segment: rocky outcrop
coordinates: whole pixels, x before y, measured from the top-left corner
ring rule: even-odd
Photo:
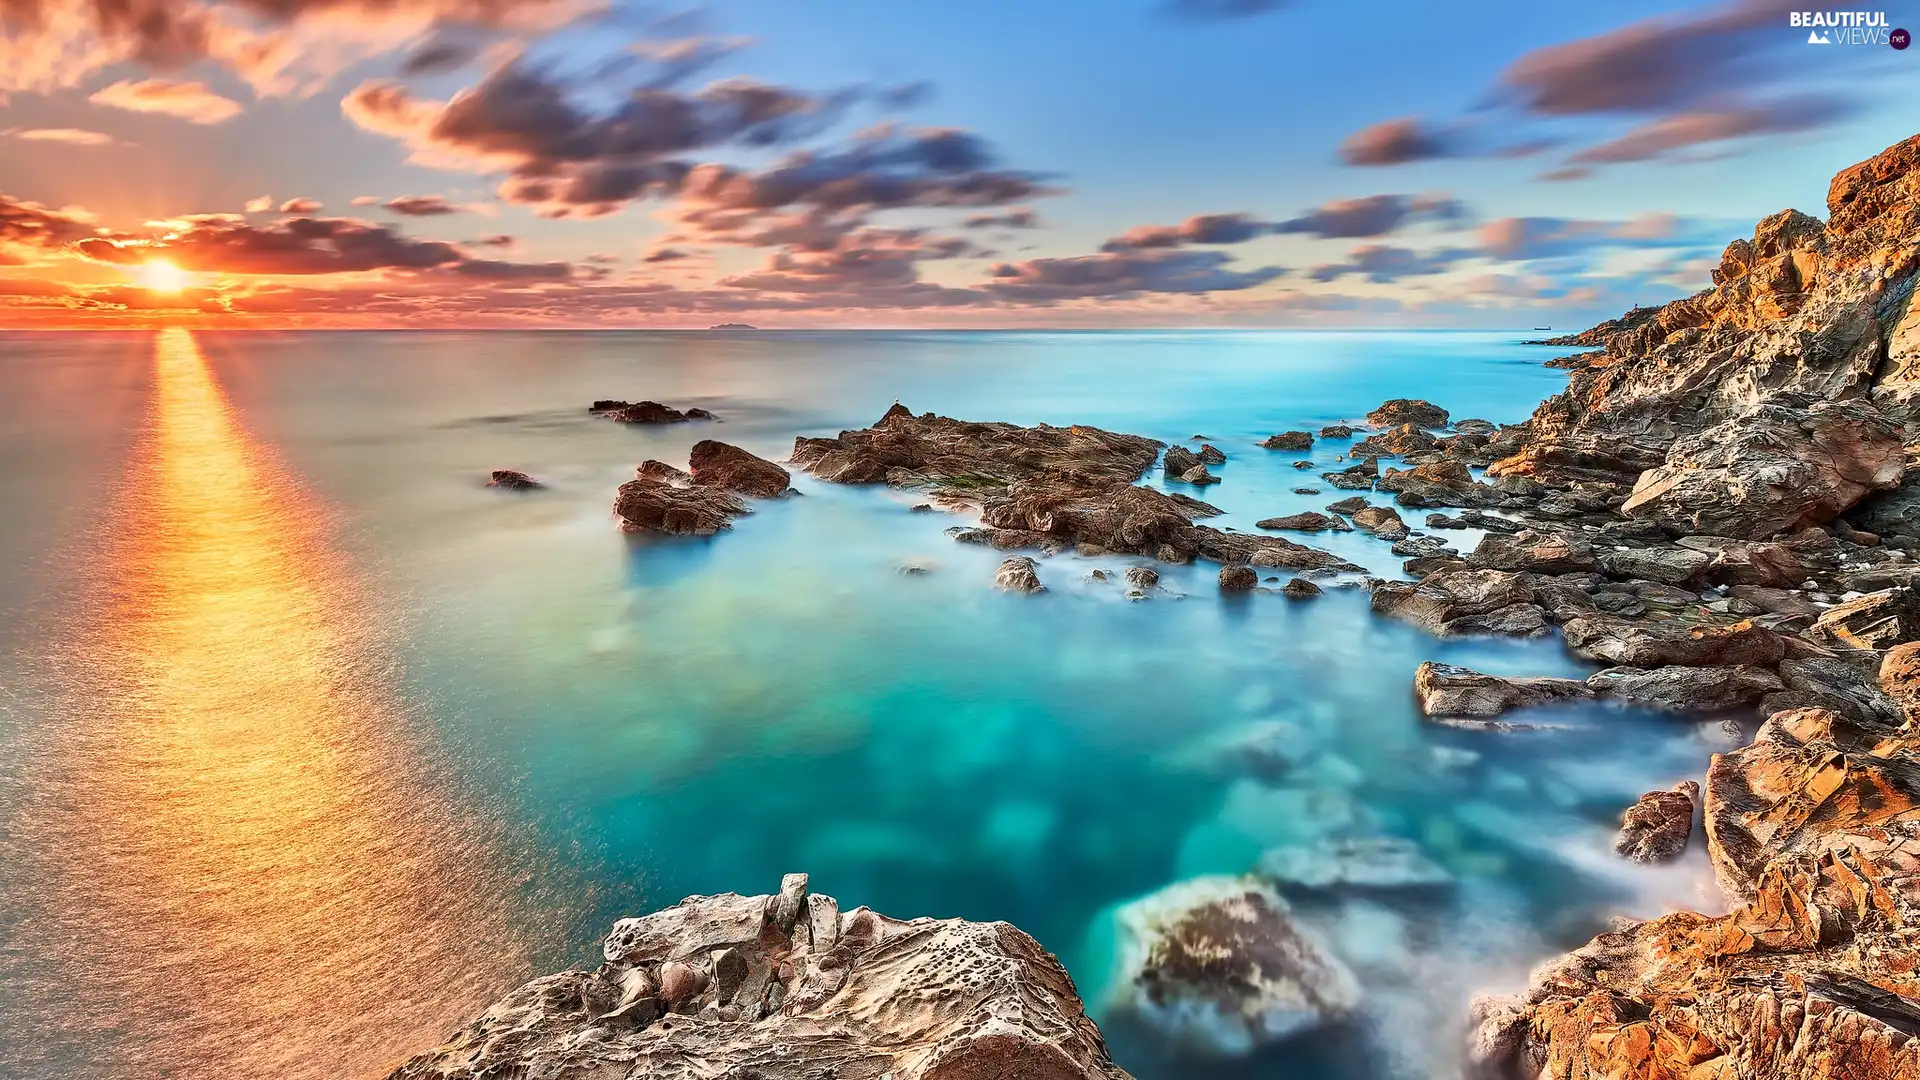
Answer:
[[[1694,816],[1700,793],[1699,784],[1686,780],[1670,790],[1647,792],[1623,813],[1621,827],[1613,844],[1615,852],[1637,862],[1646,863],[1671,861],[1683,853],[1691,836]]]
[[[491,472],[486,486],[516,491],[527,491],[543,489],[545,485],[527,473],[510,469],[496,469]]]
[[[1645,707],[1681,712],[1713,712],[1748,706],[1786,688],[1779,676],[1766,667],[1746,665],[1705,667],[1676,664],[1652,669],[1624,666],[1606,668],[1589,676],[1585,683],[1596,695]]]
[[[1311,433],[1304,431],[1289,431],[1271,435],[1259,445],[1271,450],[1300,451],[1312,450],[1313,438]]]
[[[1416,670],[1413,686],[1416,703],[1424,715],[1436,717],[1482,717],[1495,716],[1513,709],[1538,706],[1558,702],[1590,699],[1593,695],[1587,684],[1577,679],[1555,678],[1509,678],[1491,675],[1456,666],[1425,662]]]
[[[679,485],[643,476],[621,484],[614,505],[614,512],[624,531],[706,536],[731,527],[731,519],[750,512],[745,502],[733,494],[716,488]]]
[[[1003,561],[996,570],[995,587],[1004,591],[1027,594],[1045,591],[1045,586],[1038,578],[1036,560],[1025,556],[1014,556]]]
[[[778,497],[788,490],[792,476],[785,469],[736,446],[712,440],[702,440],[692,447],[689,456],[693,484],[764,498]]]
[[[892,1077],[896,1080],[1003,1080],[1012,1076],[1060,1080],[1129,1080],[1114,1064],[1059,961],[1010,924],[927,919],[898,921],[859,907],[843,913],[834,897],[807,893],[805,875],[788,875],[778,895],[689,897],[669,909],[617,923],[605,941],[601,966],[543,977],[513,991],[446,1043],[401,1065],[387,1080],[490,1080],[507,1077],[578,1080],[644,1076],[652,1080],[707,1080],[718,1077]]]
[[[1296,600],[1312,599],[1323,594],[1321,587],[1306,579],[1295,577],[1287,581],[1280,590],[1283,595],[1289,599]]]
[[[1239,1056],[1346,1017],[1360,1005],[1361,989],[1357,978],[1315,935],[1296,921],[1289,906],[1270,883],[1251,877],[1216,876],[1184,881],[1121,907],[1115,914],[1116,956],[1112,995],[1103,1011],[1107,1023],[1133,1024],[1168,1047],[1205,1055]]]
[[[1409,424],[1420,428],[1441,428],[1447,425],[1449,418],[1448,411],[1430,402],[1418,399],[1391,399],[1365,416],[1369,425],[1376,428],[1391,428]]]
[[[652,401],[632,403],[621,400],[605,399],[595,401],[589,408],[590,412],[619,422],[637,424],[663,424],[715,419],[713,414],[705,409],[693,408],[683,411]]]
[[[1264,529],[1315,532],[1330,530],[1337,531],[1350,531],[1354,527],[1338,516],[1309,511],[1295,514],[1259,520],[1255,526]]]
[[[1703,625],[1669,621],[1640,623],[1599,615],[1574,618],[1561,627],[1570,652],[1582,658],[1633,667],[1646,668],[1673,665],[1704,667],[1773,666],[1785,656],[1786,645],[1781,636],[1749,620],[1721,625]]]

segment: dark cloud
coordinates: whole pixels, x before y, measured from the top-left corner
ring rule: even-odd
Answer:
[[[1113,252],[1178,247],[1188,243],[1211,244],[1237,244],[1274,231],[1274,224],[1255,218],[1250,214],[1236,212],[1193,216],[1178,226],[1150,225],[1138,226],[1102,245],[1102,251]]]
[[[893,85],[882,89],[877,94],[877,101],[881,106],[890,110],[908,110],[927,103],[935,97],[935,86],[930,82],[922,80]]]
[[[517,241],[515,237],[505,234],[492,234],[480,237],[470,242],[472,246],[499,248],[511,248],[517,245]]]
[[[96,235],[98,230],[83,212],[48,208],[40,204],[0,194],[0,247],[17,245],[23,247],[47,249],[57,248],[78,240]]]
[[[1535,50],[1515,61],[1499,78],[1500,95],[1532,113],[1557,116],[1609,112],[1659,112],[1716,97],[1752,84],[1758,54],[1770,46],[1793,42],[1786,30],[1787,13],[1798,5],[1784,0],[1745,0],[1700,14],[1648,19],[1609,32]]]
[[[1349,166],[1385,166],[1449,156],[1454,152],[1450,136],[1427,125],[1418,117],[1407,117],[1378,123],[1354,133],[1342,142],[1339,152],[1341,159]]]
[[[1309,273],[1313,279],[1324,283],[1349,275],[1359,275],[1374,283],[1382,284],[1391,283],[1407,277],[1428,276],[1446,272],[1462,261],[1476,257],[1481,253],[1474,249],[1451,247],[1428,251],[1420,251],[1392,245],[1368,244],[1351,249],[1345,263],[1317,266]]]
[[[473,61],[478,56],[478,49],[474,43],[443,38],[438,38],[424,43],[409,53],[402,62],[400,71],[408,76],[439,73],[458,69]]]
[[[1762,104],[1682,112],[1649,121],[1616,138],[1577,152],[1567,160],[1570,167],[1651,160],[1669,155],[1675,151],[1754,135],[1803,132],[1852,113],[1852,102],[1825,95],[1805,95]]]
[[[1465,221],[1470,216],[1462,202],[1443,195],[1376,195],[1330,202],[1295,218],[1275,224],[1271,230],[1280,233],[1305,233],[1321,238],[1360,238],[1382,236],[1414,222],[1428,220],[1451,224]]]
[[[994,214],[977,214],[966,217],[962,223],[964,227],[976,229],[993,228],[1016,229],[1030,229],[1039,227],[1039,220],[1037,214],[1029,208],[1015,208],[1004,213]]]
[[[1289,0],[1165,0],[1162,10],[1167,14],[1179,18],[1200,21],[1230,20],[1264,15],[1286,6]]]
[[[267,226],[253,226],[240,218],[222,215],[186,219],[178,230],[152,239],[125,240],[87,239],[73,245],[80,254],[102,263],[133,264],[163,255],[185,269],[226,273],[272,275],[313,275],[377,271],[443,272],[495,280],[532,278],[565,279],[571,270],[566,263],[519,264],[474,259],[455,244],[409,238],[387,227],[351,218],[289,218]]]
[[[383,203],[385,209],[404,216],[417,217],[450,215],[464,211],[466,208],[449,202],[444,196],[437,194],[428,195],[407,195],[394,198]]]
[[[985,287],[998,297],[1029,302],[1046,302],[1071,299],[1128,297],[1146,293],[1186,294],[1243,290],[1276,279],[1285,273],[1284,268],[1272,266],[1242,271],[1227,269],[1231,256],[1221,252],[1161,249],[1061,258],[1041,258],[996,265],[992,270],[993,282]]]
[[[670,247],[661,247],[650,252],[641,260],[645,263],[656,264],[682,260],[689,257],[689,253],[683,250]]]

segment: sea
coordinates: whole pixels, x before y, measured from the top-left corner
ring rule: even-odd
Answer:
[[[1320,480],[1352,441],[1321,438],[1307,455],[1260,448],[1267,434],[1357,420],[1388,397],[1428,398],[1462,417],[1514,423],[1565,382],[1521,332],[249,332],[168,330],[0,334],[0,1076],[33,1080],[375,1080],[534,975],[594,962],[609,924],[695,894],[774,892],[784,872],[808,872],[813,889],[894,916],[1009,920],[1062,959],[1123,1065],[1143,1080],[1425,1080],[1458,1076],[1469,999],[1523,987],[1530,968],[1625,918],[1717,904],[1700,850],[1666,868],[1629,865],[1609,850],[1620,811],[1642,792],[1694,777],[1738,736],[1721,724],[1591,704],[1536,714],[1536,730],[1458,730],[1421,719],[1409,687],[1426,659],[1505,674],[1582,675],[1556,638],[1440,640],[1370,612],[1367,591],[1327,580],[1318,599],[1220,593],[1214,565],[1159,566],[1161,589],[1132,601],[1117,578],[1136,557],[1043,557],[1044,594],[1010,596],[991,587],[1001,552],[951,539],[964,514],[914,511],[919,493],[794,477],[795,489],[709,539],[625,536],[610,515],[616,489],[644,458],[683,464],[693,441],[715,437],[780,461],[795,439],[872,425],[891,404],[974,420],[1093,425],[1227,453],[1204,497],[1232,529],[1350,496]],[[1366,987],[1358,1015],[1246,1056],[1173,1045],[1122,1015],[1115,908],[1190,877],[1247,874],[1266,852],[1357,834],[1410,839],[1455,879],[1445,891],[1333,897],[1299,912]],[[717,422],[629,427],[588,414],[601,397],[711,409]],[[1388,577],[1405,576],[1385,543],[1359,532],[1297,536]],[[1296,767],[1254,768],[1235,750],[1278,731]],[[523,469],[547,486],[525,494],[485,486],[492,468]]]

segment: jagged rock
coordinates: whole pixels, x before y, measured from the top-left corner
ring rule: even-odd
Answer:
[[[1542,609],[1535,604],[1535,589],[1523,575],[1499,571],[1460,568],[1435,571],[1416,584],[1383,581],[1372,590],[1372,611],[1411,622],[1440,637],[1489,632],[1480,628],[1513,622],[1504,612],[1531,613],[1536,619]]]
[[[1370,436],[1355,444],[1350,452],[1354,455],[1383,456],[1405,456],[1438,449],[1439,444],[1437,437],[1410,422]]]
[[[1359,980],[1312,933],[1294,920],[1290,908],[1271,885],[1253,878],[1218,876],[1183,881],[1121,907],[1115,914],[1117,949],[1112,995],[1105,1014],[1113,1021],[1133,1024],[1171,1048],[1213,1056],[1237,1057],[1347,1017],[1361,1005]]]
[[[1582,658],[1637,668],[1658,668],[1673,665],[1701,667],[1724,667],[1742,665],[1771,667],[1784,657],[1786,645],[1779,635],[1748,620],[1722,625],[1695,625],[1672,621],[1637,623],[1598,615],[1577,617],[1564,624],[1563,631],[1569,651]]]
[[[1129,1080],[1110,1058],[1061,964],[1029,937],[1008,924],[922,919],[902,922],[859,908],[842,915],[832,897],[794,896],[785,888],[780,897],[697,896],[643,918],[622,920],[607,939],[601,968],[546,976],[513,991],[442,1046],[419,1055],[396,1069],[388,1080],[490,1080],[501,1077],[577,1080],[646,1076],[650,1080],[709,1080],[716,1077],[893,1077],[897,1080],[998,1080],[1014,1076],[1069,1080]]]
[[[1037,563],[1032,558],[1024,556],[1014,556],[1003,561],[996,570],[995,586],[1004,591],[1023,593],[1036,593],[1046,590],[1037,574]]]
[[[656,532],[674,535],[712,535],[731,526],[731,518],[749,513],[747,505],[737,496],[717,488],[674,485],[647,477],[639,477],[620,486],[614,505],[614,511],[624,530],[630,532]]]
[[[1878,684],[1909,726],[1920,722],[1920,643],[1909,643],[1892,648],[1884,657],[1878,672]]]
[[[1662,467],[1643,474],[1621,509],[1626,514],[1650,519],[1673,531],[1756,539],[1829,521],[1868,493],[1895,488],[1905,472],[1902,429],[1865,400],[1817,401],[1783,398],[1757,406],[1729,420],[1673,444]]]
[[[1393,543],[1390,550],[1394,555],[1411,558],[1431,559],[1444,557],[1451,558],[1458,555],[1457,550],[1438,537],[1428,536],[1409,536]]]
[[[1457,434],[1490,437],[1498,433],[1499,427],[1491,421],[1475,418],[1469,418],[1453,422],[1451,427]]]
[[[1221,568],[1218,577],[1219,587],[1226,591],[1248,591],[1258,586],[1258,575],[1250,566],[1228,565]]]
[[[1228,460],[1224,452],[1209,444],[1202,444],[1196,455],[1202,464],[1213,465],[1223,464]]]
[[[545,485],[526,473],[509,469],[497,469],[491,471],[488,482],[486,486],[519,491],[543,489]]]
[[[1280,517],[1265,519],[1256,522],[1256,527],[1266,529],[1316,532],[1328,530],[1341,531],[1352,531],[1352,526],[1336,515],[1328,515],[1310,511]]]
[[[1593,694],[1581,680],[1561,678],[1505,678],[1450,665],[1424,662],[1416,670],[1413,687],[1417,704],[1423,714],[1432,717],[1483,717],[1496,716],[1515,708],[1533,707],[1556,702],[1590,699]]]
[[[1157,571],[1149,567],[1134,566],[1127,569],[1124,575],[1127,582],[1134,587],[1141,589],[1150,589],[1158,585],[1160,577]]]
[[[1318,433],[1321,438],[1340,439],[1350,438],[1356,431],[1353,427],[1343,424],[1333,424],[1323,426]]]
[[[1865,595],[1827,609],[1816,619],[1807,635],[1813,639],[1849,648],[1882,650],[1920,639],[1920,593],[1906,587],[1898,587]]]
[[[1429,528],[1461,529],[1474,528],[1489,532],[1512,534],[1524,531],[1525,526],[1518,522],[1492,515],[1476,509],[1466,509],[1456,516],[1441,513],[1429,514],[1424,521]]]
[[[1782,680],[1772,671],[1758,666],[1722,666],[1708,667],[1671,665],[1652,669],[1624,666],[1606,668],[1589,676],[1585,683],[1596,695],[1672,711],[1721,710],[1750,705],[1784,688]]]
[[[1313,436],[1307,431],[1289,431],[1271,435],[1260,444],[1269,450],[1303,451],[1312,450]]]
[[[590,407],[589,411],[619,422],[637,424],[660,424],[713,419],[713,414],[704,409],[696,408],[683,411],[652,401],[631,403],[619,400],[604,399],[595,401]]]
[[[1673,585],[1685,584],[1706,569],[1712,561],[1712,556],[1693,549],[1673,546],[1653,548],[1629,548],[1625,550],[1595,552],[1595,559],[1599,569],[1610,576],[1630,580],[1647,580]]]
[[[1444,428],[1450,419],[1447,410],[1424,400],[1416,399],[1391,399],[1365,416],[1369,425],[1376,428],[1387,428],[1409,425],[1426,428]]]
[[[1666,862],[1677,858],[1685,849],[1691,835],[1694,813],[1700,794],[1699,784],[1686,780],[1669,790],[1647,792],[1623,813],[1621,826],[1613,845],[1616,853],[1640,863]]]
[[[1291,600],[1303,600],[1319,596],[1324,592],[1319,586],[1303,578],[1296,577],[1287,581],[1281,590],[1282,594]]]
[[[1408,536],[1408,528],[1397,512],[1391,507],[1367,505],[1353,512],[1351,519],[1353,526],[1386,540],[1400,540]]]
[[[763,498],[777,497],[786,492],[792,477],[785,469],[736,446],[712,440],[703,440],[694,444],[689,453],[693,485],[720,489]]]
[[[1747,585],[1760,587],[1785,588],[1797,586],[1807,579],[1812,568],[1804,555],[1788,544],[1776,542],[1751,542],[1718,537],[1690,536],[1677,540],[1679,546],[1707,553],[1712,559],[1699,576],[1701,580],[1721,585]]]
[[[948,498],[964,499],[1004,493],[1014,481],[1048,479],[1056,486],[1099,487],[1132,483],[1156,462],[1162,445],[1154,440],[1079,425],[1063,428],[1041,425],[1029,428],[1003,423],[975,423],[927,414],[918,417],[896,403],[873,428],[842,432],[835,439],[797,438],[791,464],[822,479],[842,483],[885,483],[897,487],[936,487]]]
[[[1187,448],[1176,445],[1172,445],[1167,448],[1162,464],[1163,470],[1168,474],[1174,476],[1184,476],[1189,470],[1205,466],[1200,456]]]
[[[1412,507],[1455,506],[1498,506],[1506,501],[1506,496],[1491,486],[1474,480],[1467,466],[1455,460],[1442,460],[1417,465],[1407,470],[1387,469],[1377,481],[1377,489],[1396,493],[1396,501],[1402,505]]]
[[[1353,496],[1334,502],[1326,507],[1327,512],[1345,515],[1350,515],[1364,509],[1370,505],[1367,499],[1361,496]]]
[[[1220,478],[1212,474],[1204,464],[1198,464],[1180,474],[1180,479],[1185,483],[1202,486],[1220,482]]]
[[[1378,478],[1379,472],[1377,461],[1374,457],[1367,457],[1360,462],[1342,470],[1320,473],[1323,479],[1335,487],[1350,490],[1371,490]]]
[[[649,459],[642,462],[636,469],[636,476],[653,480],[677,484],[683,484],[691,481],[691,474],[670,464],[653,459]]]
[[[1550,574],[1565,574],[1595,570],[1597,563],[1589,545],[1560,534],[1524,530],[1510,535],[1488,533],[1466,558],[1475,567],[1498,570]]]
[[[1821,708],[1834,713],[1863,728],[1891,731],[1900,728],[1905,719],[1898,705],[1881,687],[1876,679],[1878,663],[1868,665],[1849,657],[1812,657],[1782,660],[1778,670],[1786,691],[1771,695],[1761,702],[1762,715],[1799,708]]]
[[[1254,873],[1289,891],[1352,893],[1357,892],[1426,892],[1450,888],[1455,882],[1453,875],[1430,858],[1417,842],[1396,836],[1368,836],[1360,837],[1323,837],[1308,847],[1281,847],[1264,851]]]

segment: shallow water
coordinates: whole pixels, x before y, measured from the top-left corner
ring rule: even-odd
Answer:
[[[1111,1032],[1120,1060],[1144,1078],[1451,1076],[1466,994],[1516,985],[1529,965],[1592,934],[1612,914],[1705,904],[1698,859],[1659,871],[1624,866],[1606,848],[1618,811],[1641,791],[1701,772],[1719,729],[1605,707],[1560,709],[1552,731],[1486,735],[1421,724],[1407,686],[1427,658],[1515,674],[1578,674],[1555,641],[1440,641],[1370,615],[1363,591],[1333,589],[1313,603],[1218,595],[1211,566],[1162,567],[1163,594],[1136,604],[1090,574],[1138,559],[1043,559],[1048,594],[1013,598],[989,588],[1000,553],[950,541],[951,514],[910,512],[911,494],[812,481],[708,542],[625,538],[608,520],[613,489],[646,457],[682,462],[692,441],[713,436],[782,459],[795,437],[869,425],[892,401],[972,419],[1094,424],[1180,443],[1202,433],[1231,458],[1204,496],[1233,528],[1348,496],[1255,442],[1271,432],[1356,418],[1389,396],[1429,397],[1461,416],[1517,421],[1564,379],[1508,336],[1448,333],[199,334],[0,336],[7,525],[0,532],[0,804],[1,1074],[40,1077],[374,1077],[530,974],[588,958],[611,919],[707,891],[770,892],[784,871],[806,869],[816,889],[888,913],[1012,920],[1063,958],[1099,1016],[1112,949],[1105,915],[1115,905],[1187,876],[1247,871],[1263,850],[1345,831],[1412,837],[1461,880],[1446,901],[1306,907],[1368,984],[1369,1009],[1349,1027],[1236,1062],[1170,1060],[1117,1023]],[[1218,748],[1276,721],[1293,726],[1305,765],[1286,777],[1253,775]],[[723,423],[638,429],[588,417],[585,403],[606,396],[711,408]],[[1369,536],[1300,537],[1387,574],[1400,561]],[[491,467],[529,470],[552,489],[522,496],[481,486]]]

